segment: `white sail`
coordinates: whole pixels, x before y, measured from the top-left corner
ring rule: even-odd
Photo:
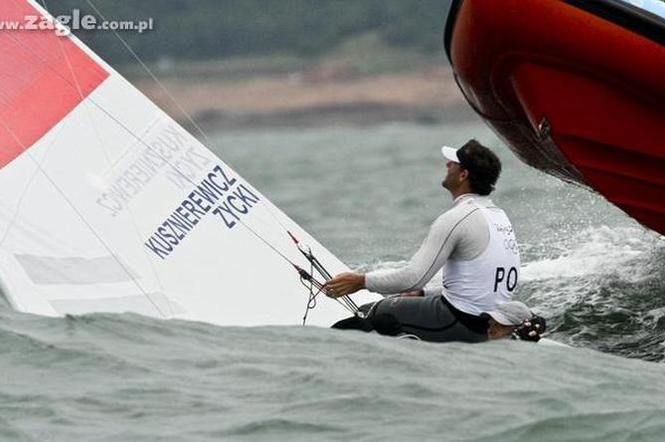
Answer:
[[[227,325],[299,324],[306,307],[307,293],[289,260],[308,270],[309,265],[287,234],[287,229],[309,246],[333,275],[347,267],[284,214],[236,172],[206,148],[76,38],[57,36],[54,31],[1,31],[0,38],[3,60],[0,70],[0,281],[4,294],[17,310],[45,315],[78,314],[92,312],[132,312],[164,318],[183,318]],[[337,303],[320,295],[308,323],[327,326],[349,313]],[[36,4],[26,0],[2,0],[0,21],[19,20],[27,14],[49,15]]]

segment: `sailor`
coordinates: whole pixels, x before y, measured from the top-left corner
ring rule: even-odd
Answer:
[[[546,329],[546,319],[532,312],[524,303],[517,301],[510,301],[497,306],[493,311],[481,313],[480,318],[486,321],[485,326],[485,335],[472,342],[479,342],[508,338],[533,342],[538,342]],[[449,337],[459,333],[465,333],[462,324],[453,316],[448,317],[449,325],[436,329],[425,331],[420,327],[415,327],[411,324],[398,322],[394,316],[372,311],[368,316],[360,318],[356,316],[339,321],[331,327],[338,329],[355,329],[369,332],[374,331],[386,335],[432,341],[441,341],[440,336]],[[371,309],[371,304],[365,305]],[[447,341],[451,339],[443,339]]]
[[[487,196],[493,191],[501,171],[501,162],[492,151],[475,140],[471,140],[456,150],[445,145],[441,150],[446,161],[447,174],[441,185],[450,192],[454,201],[453,207],[436,219],[423,243],[407,265],[397,269],[374,271],[366,274],[350,272],[339,274],[325,284],[326,293],[332,297],[338,297],[366,289],[386,295],[397,294],[365,308],[368,321],[354,321],[360,329],[372,328],[389,335],[396,330],[412,334],[423,340],[442,342],[449,341],[479,342],[487,340],[488,320],[480,314],[493,311],[502,304],[511,300],[517,286],[520,264],[519,251],[513,227],[505,212],[494,204]],[[442,287],[434,288],[424,286],[442,269]]]

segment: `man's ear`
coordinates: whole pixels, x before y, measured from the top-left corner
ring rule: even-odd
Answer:
[[[460,181],[464,181],[468,180],[469,176],[469,174],[468,170],[464,169],[460,172],[459,176],[460,180]]]

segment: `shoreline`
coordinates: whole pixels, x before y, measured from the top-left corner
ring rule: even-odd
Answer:
[[[323,63],[292,72],[251,76],[244,80],[226,78],[223,73],[211,70],[203,73],[197,67],[197,75],[190,77],[183,75],[167,77],[161,81],[168,93],[152,80],[144,78],[129,79],[146,95],[187,129],[193,128],[183,110],[189,114],[199,126],[207,130],[295,127],[299,128],[337,125],[354,126],[368,126],[391,122],[414,122],[422,124],[438,124],[444,121],[467,121],[478,119],[458,89],[449,66],[433,64],[419,67],[406,71],[375,74],[364,74],[346,64],[329,64]]]
[[[299,109],[282,112],[255,112],[237,113],[212,110],[208,110],[192,116],[197,125],[206,130],[296,128],[339,126],[361,127],[379,125],[392,122],[406,122],[427,125],[435,125],[445,122],[459,122],[476,121],[477,117],[469,107],[457,107],[445,109],[383,105],[375,103],[357,103],[348,105],[334,105]],[[189,119],[179,119],[178,122],[189,130],[194,129]]]

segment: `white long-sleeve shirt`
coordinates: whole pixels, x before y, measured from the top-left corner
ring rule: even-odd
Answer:
[[[427,236],[418,250],[407,265],[401,268],[388,270],[380,270],[367,273],[365,277],[366,288],[371,291],[384,294],[389,294],[422,289],[444,265],[448,259],[470,261],[481,255],[487,248],[490,237],[487,220],[479,210],[478,205],[489,208],[495,207],[490,199],[473,194],[465,194],[456,199],[452,208],[438,217],[431,227]],[[428,291],[425,295],[432,295],[437,293]]]

